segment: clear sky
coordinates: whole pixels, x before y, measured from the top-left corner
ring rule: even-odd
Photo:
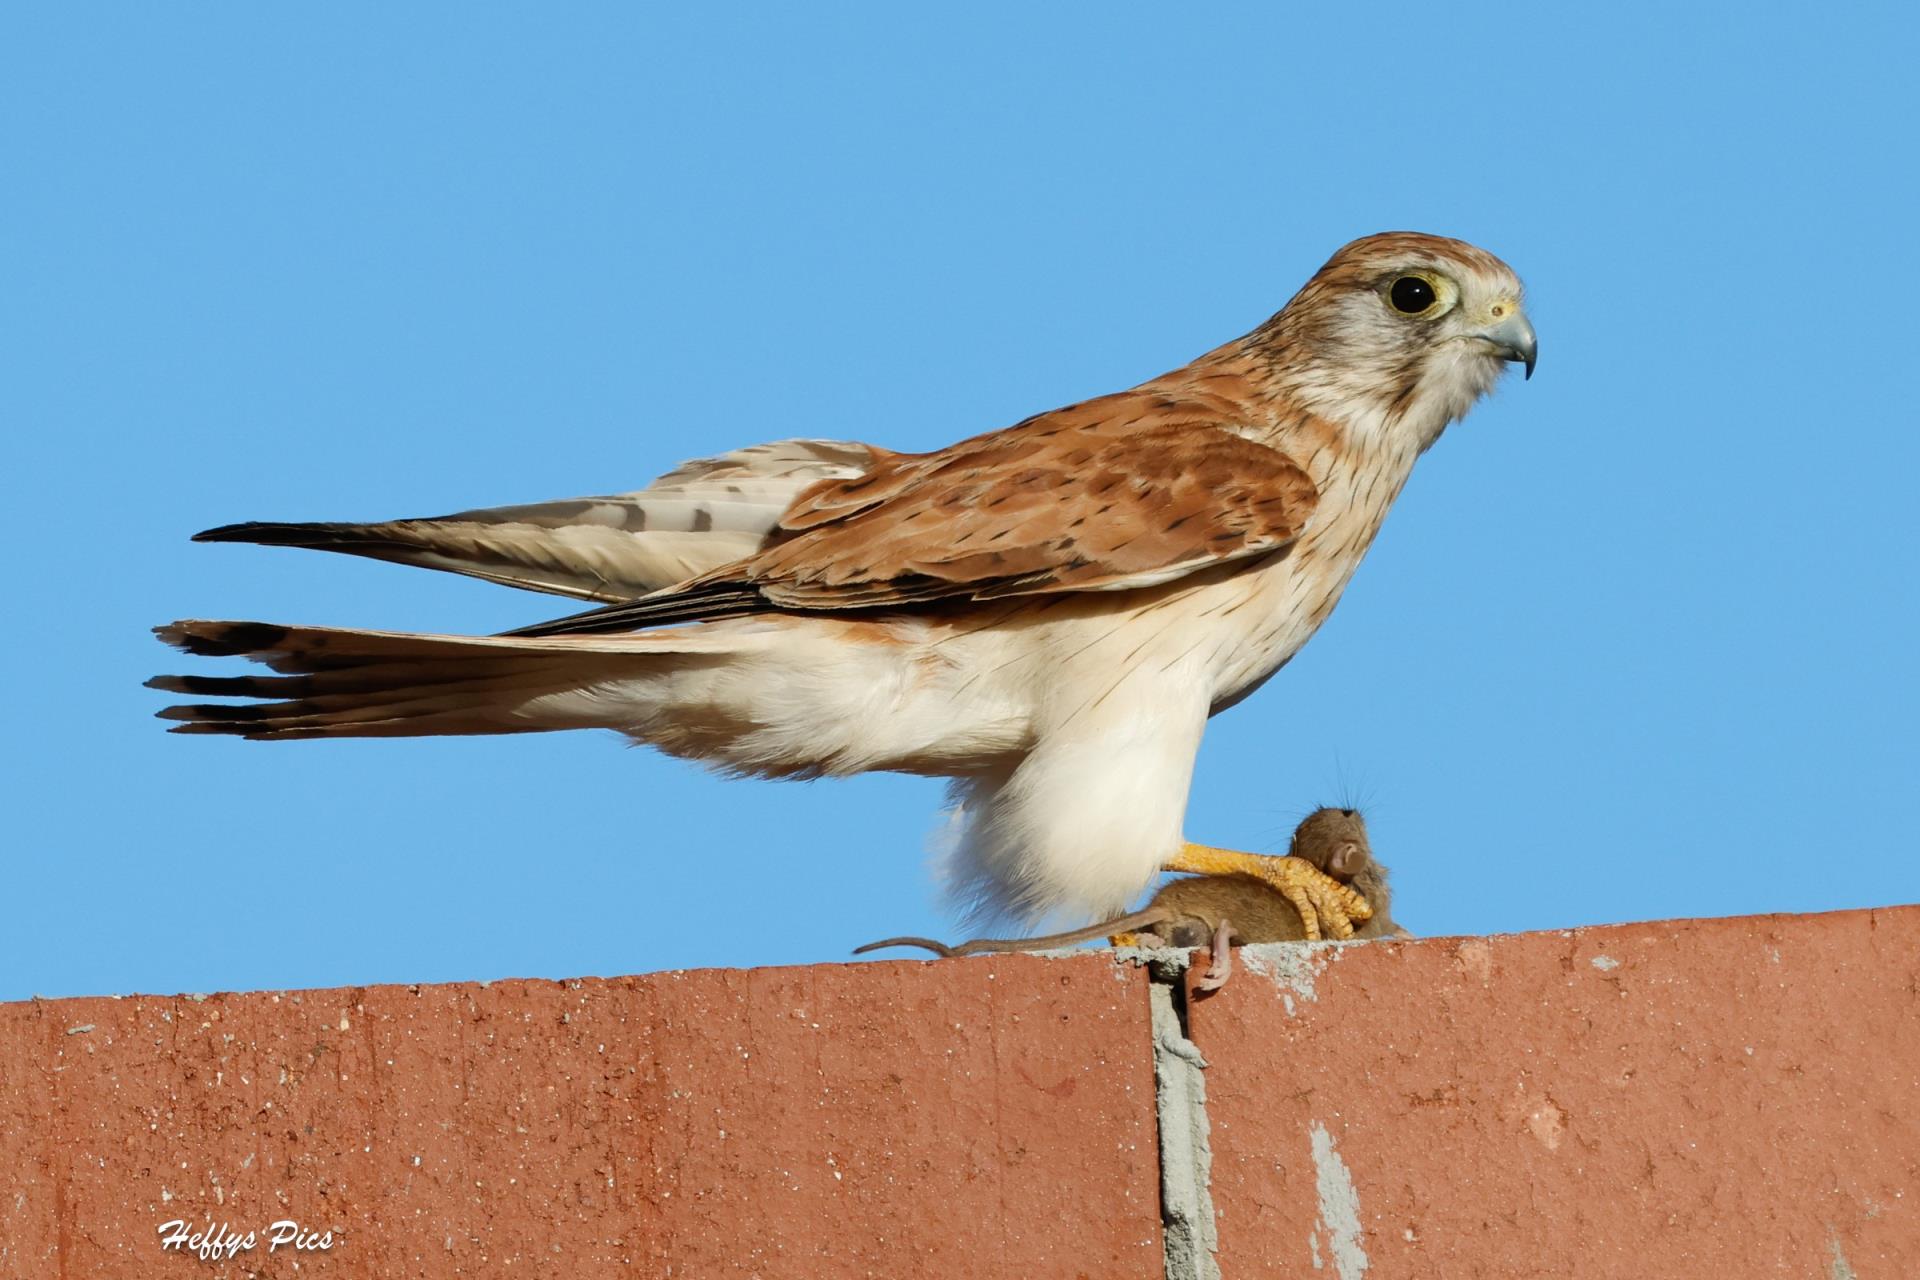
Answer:
[[[1272,850],[1316,801],[1364,799],[1406,923],[1421,933],[1509,931],[1661,917],[1829,909],[1920,900],[1915,814],[1919,283],[1912,7],[1422,5],[1000,6],[14,6],[0,42],[0,407],[5,416],[7,705],[0,997],[600,974],[831,960],[882,933],[950,933],[923,861],[939,785],[889,776],[809,785],[723,781],[605,735],[273,744],[165,735],[146,675],[192,667],[147,632],[180,615],[485,632],[564,612],[566,602],[344,557],[187,542],[195,529],[242,519],[375,519],[635,487],[683,458],[793,434],[927,448],[1154,375],[1260,322],[1346,239],[1390,227],[1461,235],[1505,257],[1527,279],[1542,355],[1427,455],[1333,619],[1288,670],[1209,729],[1189,812],[1193,839]]]

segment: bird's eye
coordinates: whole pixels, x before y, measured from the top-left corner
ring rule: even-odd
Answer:
[[[1430,309],[1437,300],[1434,286],[1423,277],[1409,275],[1395,279],[1388,292],[1389,301],[1396,310],[1409,315],[1418,315]]]

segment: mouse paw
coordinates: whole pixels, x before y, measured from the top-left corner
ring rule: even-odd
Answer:
[[[1195,980],[1195,989],[1204,993],[1214,992],[1225,986],[1232,974],[1232,955],[1233,933],[1231,923],[1223,916],[1214,931],[1210,944],[1211,961],[1207,970]]]

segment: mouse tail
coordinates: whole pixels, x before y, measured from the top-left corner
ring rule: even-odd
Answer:
[[[1004,939],[976,939],[950,949],[953,956],[1047,950],[1067,947],[1117,934],[1138,931],[1166,921],[1170,917],[1163,908],[1149,907],[1139,911],[1065,932],[1031,937]]]
[[[858,955],[885,948],[908,946],[918,947],[931,951],[944,958],[950,958],[964,953],[936,940],[914,936],[901,936],[871,942],[855,948],[851,954]]]

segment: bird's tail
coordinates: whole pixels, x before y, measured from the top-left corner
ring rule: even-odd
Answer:
[[[194,703],[171,706],[157,713],[179,733],[236,735],[252,739],[498,734],[592,727],[625,728],[619,709],[591,696],[597,686],[641,680],[724,654],[722,646],[686,633],[648,637],[592,637],[522,640],[287,626],[250,622],[186,620],[155,628],[161,640],[196,656],[242,656],[271,668],[277,675],[154,677],[148,687],[191,696],[259,699],[251,703]]]

